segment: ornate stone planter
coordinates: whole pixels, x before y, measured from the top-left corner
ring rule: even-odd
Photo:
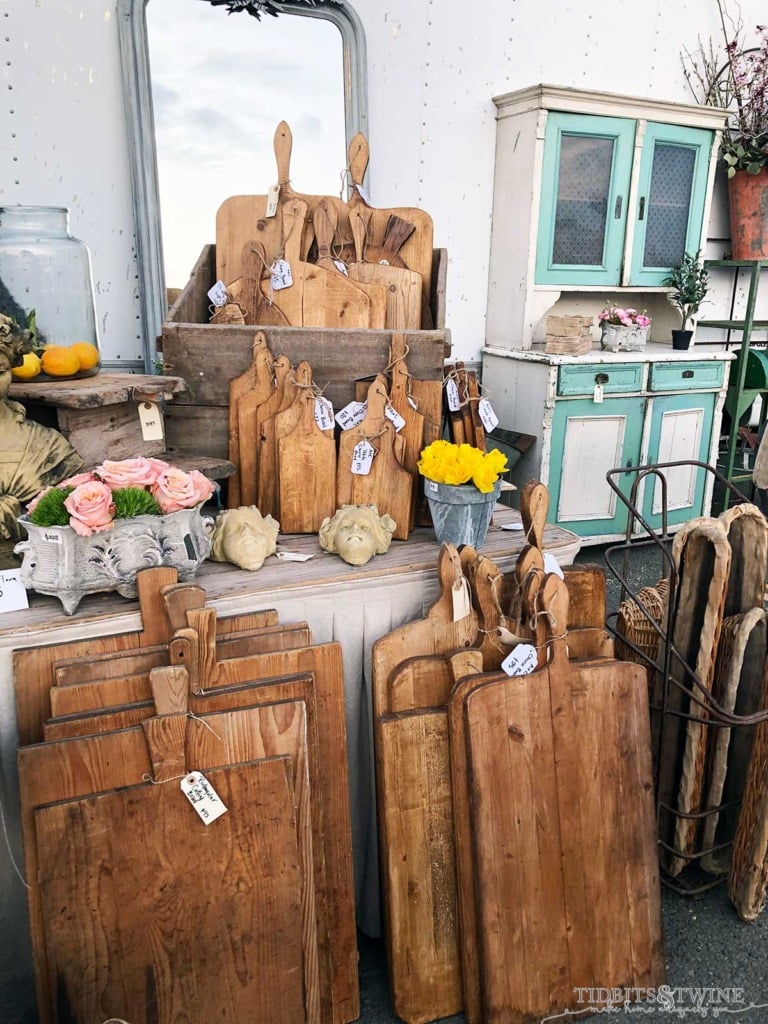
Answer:
[[[39,527],[23,515],[18,521],[28,533],[28,539],[17,544],[14,551],[22,555],[21,576],[23,585],[28,589],[59,598],[66,614],[73,615],[83,595],[114,590],[126,598],[136,598],[136,573],[142,569],[160,565],[176,567],[181,582],[193,579],[199,565],[209,555],[211,544],[209,535],[213,520],[202,514],[199,506],[160,516],[143,515],[130,519],[116,520],[111,528],[88,537],[79,536],[70,526]]]
[[[603,323],[602,326],[601,349],[611,351],[636,351],[645,349],[648,327],[630,326]]]

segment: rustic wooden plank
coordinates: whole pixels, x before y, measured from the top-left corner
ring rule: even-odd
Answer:
[[[184,391],[187,385],[181,376],[147,375],[128,373],[108,373],[100,372],[94,376],[77,380],[55,381],[13,381],[8,396],[22,402],[27,401],[65,408],[78,409],[96,408],[118,404],[133,403],[142,400],[157,400],[161,398],[170,398]]]
[[[228,458],[229,453],[228,440],[228,406],[214,406],[180,405],[175,403],[165,408],[165,423],[167,460],[181,466],[180,458],[191,452],[202,457],[231,462]]]

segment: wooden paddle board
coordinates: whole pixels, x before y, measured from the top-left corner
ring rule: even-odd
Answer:
[[[281,532],[285,534],[300,533],[317,533],[324,519],[334,515],[336,508],[336,449],[333,437],[321,429],[315,419],[315,396],[310,390],[302,390],[296,398],[301,406],[301,418],[293,430],[278,441],[278,461],[279,471],[278,488]]]

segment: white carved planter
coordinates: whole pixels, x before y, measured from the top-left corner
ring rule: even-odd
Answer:
[[[66,614],[72,615],[85,594],[116,590],[122,597],[133,598],[137,597],[136,575],[139,570],[159,565],[175,567],[181,582],[193,579],[198,567],[210,552],[210,531],[213,519],[202,515],[200,506],[159,516],[147,515],[115,521],[110,529],[83,538],[69,526],[40,527],[31,522],[27,516],[18,517],[29,537],[15,546],[15,552],[22,555],[21,576],[23,585],[28,589],[60,599]]]

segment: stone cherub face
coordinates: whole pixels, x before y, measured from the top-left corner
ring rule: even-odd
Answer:
[[[230,562],[246,570],[253,571],[260,569],[266,557],[275,552],[279,526],[272,516],[263,517],[256,506],[243,506],[224,511],[217,517],[212,533],[210,558],[214,560]]]
[[[379,516],[376,505],[343,505],[332,518],[325,518],[319,532],[320,547],[329,552],[338,553],[343,560],[352,565],[364,565],[376,554],[382,554],[388,551],[393,533],[396,527],[394,520],[388,515]]]

